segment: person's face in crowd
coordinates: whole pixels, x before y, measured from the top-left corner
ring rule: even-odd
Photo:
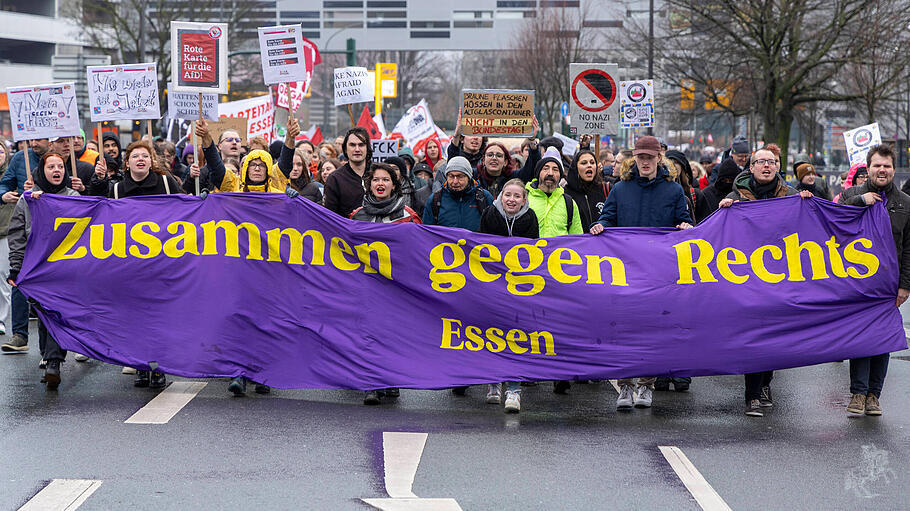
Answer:
[[[895,170],[893,164],[892,158],[873,153],[868,168],[868,174],[872,184],[879,188],[886,186],[893,181]]]
[[[343,146],[342,145],[343,141],[343,137],[337,137],[334,141],[334,145],[337,152],[337,154],[341,154]]]
[[[466,189],[470,178],[465,173],[458,171],[453,171],[446,174],[446,185],[449,190],[457,192]]]
[[[425,170],[418,170],[415,175],[417,177],[422,179],[428,183],[432,181],[433,177],[431,173]]]
[[[615,155],[614,160],[614,168],[621,165],[625,158],[625,157],[626,156],[621,153],[619,153]]]
[[[557,188],[560,178],[560,173],[558,164],[552,161],[548,161],[543,166],[540,171],[538,179],[538,188],[546,193],[550,193]]]
[[[579,159],[577,163],[579,178],[585,182],[590,182],[594,180],[595,175],[597,168],[597,162],[596,162],[593,154],[584,153]]]
[[[500,175],[506,164],[506,155],[503,151],[502,148],[497,145],[492,145],[486,149],[484,157],[484,165],[488,173],[493,176],[497,176]]]
[[[426,146],[426,155],[429,160],[436,161],[439,157],[439,147],[435,141],[429,141]]]
[[[867,180],[869,175],[865,174],[861,174],[863,175],[855,176],[854,181],[854,186],[860,186],[864,184]]]
[[[391,163],[387,163],[389,166],[395,170],[396,176],[399,180],[400,182],[401,178],[401,170],[398,166],[398,165]]]
[[[370,183],[370,190],[376,199],[383,200],[390,197],[394,190],[392,179],[389,173],[384,169],[377,169],[373,174]]]
[[[28,141],[29,145],[34,152],[39,156],[42,156],[48,152],[50,148],[50,144],[49,139],[45,138]]]
[[[355,134],[353,134],[347,138],[347,145],[346,149],[347,157],[353,164],[359,164],[363,163],[366,157],[367,147],[367,143]]]
[[[239,156],[241,151],[241,143],[242,141],[237,131],[229,130],[222,133],[220,142],[219,143],[219,151],[222,157],[222,158]]]
[[[817,177],[816,173],[813,170],[812,172],[808,172],[801,180],[801,182],[807,185],[814,185]]]
[[[48,158],[45,163],[44,170],[45,176],[52,185],[58,185],[63,182],[65,175],[65,169],[64,162],[61,158],[54,156]]]
[[[312,145],[307,143],[302,143],[304,144],[301,144],[300,148],[311,161],[314,155],[314,149]]]
[[[0,143],[0,165],[2,165],[6,162],[7,158],[7,153],[8,153],[6,145],[4,143]]]
[[[264,182],[268,172],[267,164],[261,158],[255,158],[248,163],[247,174],[250,182],[257,184]]]
[[[526,201],[526,191],[523,187],[516,184],[513,184],[505,187],[502,191],[500,199],[504,210],[510,217],[518,213],[524,205]]]
[[[172,149],[168,146],[163,149],[164,156],[165,162],[169,168],[172,168],[174,164],[176,156],[176,149]]]
[[[658,163],[658,157],[650,154],[641,153],[637,155],[633,155],[640,176],[649,179],[655,177],[657,173]]]
[[[140,181],[146,177],[151,169],[152,161],[152,157],[146,148],[142,147],[138,147],[131,151],[127,163],[127,167],[136,181]]]
[[[185,161],[186,159],[186,163],[189,167],[195,163],[195,158],[193,153],[191,152],[186,156]]]
[[[322,173],[323,183],[327,179],[330,174],[336,170],[337,170],[334,165],[330,162],[326,162],[323,166],[322,169]]]
[[[530,151],[530,147],[529,145],[525,145],[521,147],[521,154],[527,159]]]
[[[710,175],[712,172],[715,165],[714,161],[713,161],[702,164],[704,169],[705,169],[706,175]]]
[[[68,157],[72,149],[72,141],[74,137],[62,137],[52,143],[54,151],[60,154],[65,157]]]
[[[103,140],[103,149],[106,154],[111,157],[115,159],[119,156],[119,149],[115,141],[108,139]]]
[[[77,137],[73,137],[74,149],[77,153],[83,149],[85,145],[85,143],[84,138],[80,136],[75,136]]]
[[[293,166],[290,175],[290,179],[295,179],[299,178],[302,174],[305,166],[304,161],[300,156],[295,154],[293,158]]]
[[[601,168],[608,167],[612,167],[616,164],[616,159],[612,152],[606,152],[601,160],[600,164]]]
[[[766,150],[758,150],[753,157],[751,167],[751,172],[755,180],[760,184],[767,184],[774,180],[777,174],[779,165],[773,153]]]
[[[99,152],[99,149],[95,141],[89,141],[86,145],[87,149],[93,150],[94,151]]]
[[[749,157],[748,153],[731,153],[731,156],[735,163],[740,167],[744,167],[749,162]],[[771,154],[771,157],[775,159],[774,154],[769,151],[766,151]]]
[[[463,145],[465,149],[469,152],[473,153],[477,153],[480,149],[483,141],[482,137],[478,136],[465,136]]]

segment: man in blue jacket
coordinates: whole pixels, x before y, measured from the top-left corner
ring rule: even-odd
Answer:
[[[654,136],[645,136],[637,139],[633,153],[635,164],[621,175],[608,196],[600,218],[590,228],[590,234],[600,235],[606,227],[673,227],[684,229],[692,227],[683,189],[670,175],[667,167],[660,164],[661,145]],[[636,397],[633,393],[633,378],[619,379],[620,393],[616,403],[618,410],[628,410],[632,408],[647,408],[651,406],[656,377],[639,377]]]
[[[490,193],[474,184],[472,168],[467,159],[461,156],[456,156],[448,161],[445,168],[445,186],[428,198],[423,212],[422,219],[422,224],[462,228],[475,232],[479,230],[481,217],[485,209],[493,203],[494,199]]]

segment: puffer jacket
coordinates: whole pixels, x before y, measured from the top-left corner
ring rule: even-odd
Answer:
[[[486,208],[494,202],[493,198],[486,190],[480,189],[472,184],[461,192],[452,192],[446,187],[435,193],[427,199],[422,216],[422,224],[462,228],[470,231],[477,232],[480,226],[481,217]],[[438,218],[435,217],[433,205],[437,193],[440,194],[440,204]],[[478,201],[478,190],[481,194],[483,201]]]
[[[540,237],[549,237],[570,234],[583,234],[583,230],[580,212],[578,206],[570,196],[566,195],[563,189],[558,187],[549,195],[537,188],[538,182],[536,178],[525,186],[528,191],[528,201],[530,209],[533,210],[538,220]],[[570,223],[568,208],[570,204],[573,209]]]
[[[682,187],[674,179],[675,171],[671,173],[672,166],[667,166],[668,160],[662,160],[658,165],[657,175],[651,180],[639,176],[637,166],[632,159],[625,159],[620,174],[620,179],[613,187],[604,206],[603,212],[597,222],[606,227],[674,227],[684,222],[693,224]],[[625,161],[633,161],[629,165]]]

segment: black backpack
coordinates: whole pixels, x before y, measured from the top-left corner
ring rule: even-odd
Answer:
[[[440,189],[433,194],[432,201],[432,210],[434,218],[434,225],[438,225],[441,206],[441,200],[443,189]],[[475,203],[478,209],[478,214],[482,216],[484,211],[488,205],[483,189],[475,186]]]

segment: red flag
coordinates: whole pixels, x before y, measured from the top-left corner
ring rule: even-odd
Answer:
[[[370,135],[371,140],[379,139],[383,138],[378,126],[370,114],[368,107],[364,106],[362,113],[358,121],[357,125],[366,129]]]
[[[311,41],[304,37],[302,39],[304,47],[312,51],[313,66],[318,65],[322,62],[321,55],[319,54],[318,47]],[[308,71],[312,71],[312,69],[308,64],[307,69]],[[309,57],[309,55],[306,56]],[[309,64],[309,62],[306,63]]]
[[[302,140],[308,140],[315,145],[317,145],[323,141],[323,136],[321,132],[321,128],[314,124],[307,131],[300,134],[295,138],[295,142],[298,142]]]

